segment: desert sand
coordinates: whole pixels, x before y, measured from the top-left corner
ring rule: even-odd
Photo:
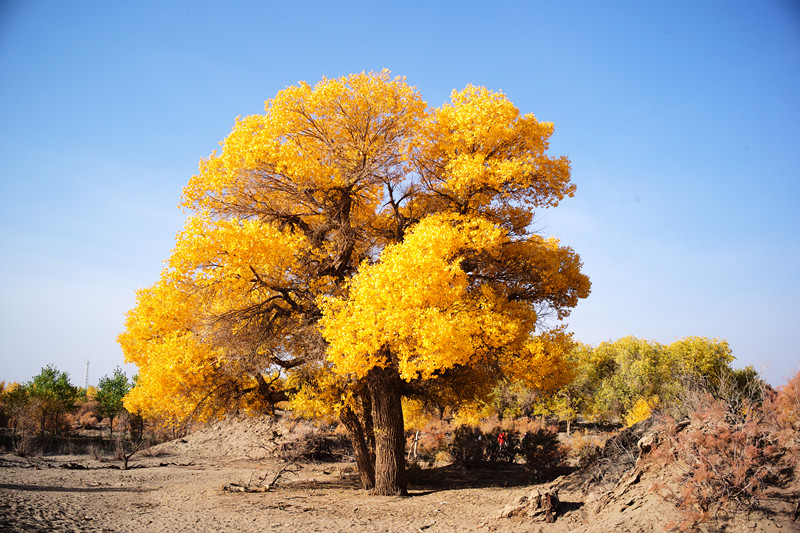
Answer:
[[[666,525],[678,519],[678,510],[651,489],[654,482],[669,483],[677,479],[670,471],[657,471],[643,462],[606,487],[580,470],[543,485],[527,485],[522,464],[467,469],[450,464],[424,471],[405,497],[379,497],[361,489],[352,461],[295,463],[296,472],[285,472],[274,489],[266,492],[231,492],[225,486],[257,487],[272,479],[284,464],[263,447],[264,437],[271,429],[268,423],[249,419],[216,423],[181,439],[165,443],[133,457],[128,470],[120,469],[121,462],[112,458],[92,459],[86,455],[19,457],[9,453],[0,455],[0,531],[173,532],[231,532],[256,531],[319,532],[469,532],[473,531],[566,532],[639,532],[666,531]],[[729,523],[727,531],[800,531],[800,523],[793,521],[792,505],[785,497],[766,510]],[[561,510],[554,523],[545,523],[543,514],[531,512],[534,496],[558,489]]]

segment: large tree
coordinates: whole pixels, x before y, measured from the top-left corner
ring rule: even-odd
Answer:
[[[589,280],[580,271],[580,258],[569,248],[530,232],[535,209],[554,206],[573,192],[568,159],[546,154],[553,125],[520,113],[503,94],[472,86],[452,94],[451,102],[431,110],[413,87],[385,71],[289,87],[267,102],[264,114],[239,119],[218,153],[211,154],[185,188],[183,206],[193,212],[158,283],[140,292],[120,340],[128,361],[138,364],[141,378],[128,397],[129,408],[175,416],[210,416],[234,407],[261,410],[291,396],[297,410],[335,412],[350,431],[364,483],[383,495],[404,492],[402,396],[462,398],[484,394],[504,375],[522,378],[543,386],[558,386],[563,353],[570,337],[554,326],[589,292]]]

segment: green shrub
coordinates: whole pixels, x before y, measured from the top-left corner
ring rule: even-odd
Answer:
[[[525,459],[526,466],[531,476],[532,481],[537,482],[547,481],[557,476],[566,462],[567,454],[559,442],[555,430],[540,430],[527,432],[521,442],[521,452]]]
[[[505,431],[506,436],[505,441],[505,445],[501,450],[499,456],[501,461],[514,462],[521,451],[521,440],[517,431],[511,430]]]
[[[468,466],[473,466],[482,462],[484,458],[484,450],[486,442],[483,434],[477,427],[469,426],[458,426],[453,433],[451,442],[449,448],[449,452],[455,462]]]

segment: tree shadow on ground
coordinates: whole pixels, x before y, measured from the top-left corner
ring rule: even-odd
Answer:
[[[561,468],[553,471],[552,476],[546,479],[534,479],[524,464],[498,462],[466,466],[457,463],[433,468],[420,468],[412,466],[407,469],[409,496],[419,496],[446,490],[455,490],[498,487],[526,487],[546,483],[561,475],[570,473],[574,469],[567,467]],[[321,478],[316,476],[312,479],[297,478],[290,475],[280,481],[272,491],[276,492],[298,490],[363,490],[359,476],[355,471],[340,475],[333,471]]]
[[[41,485],[29,484],[0,484],[0,489],[5,490],[10,490],[36,492],[57,492],[80,493],[128,492],[146,492],[154,490],[150,488],[130,487],[116,487],[100,486],[96,487],[74,486]]]
[[[501,462],[466,466],[456,463],[445,466],[419,470],[409,469],[409,487],[413,489],[434,490],[452,490],[474,488],[501,487],[523,487],[547,482],[561,475],[570,473],[571,469],[565,468],[554,471],[552,476],[546,479],[535,479],[525,465],[521,464]]]

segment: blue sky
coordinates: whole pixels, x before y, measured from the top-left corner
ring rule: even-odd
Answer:
[[[539,215],[537,227],[580,252],[594,289],[568,319],[577,339],[592,344],[631,335],[667,343],[690,334],[728,339],[740,366],[753,365],[776,385],[800,368],[796,336],[800,295],[800,216],[796,208],[800,175],[800,4],[790,0],[737,1],[381,2],[139,2],[4,0],[0,8],[0,381],[27,381],[48,363],[68,372],[81,385],[88,358],[92,385],[123,362],[116,339],[137,289],[154,283],[186,216],[176,207],[184,184],[229,131],[236,116],[263,112],[263,102],[289,84],[385,68],[415,84],[430,105],[438,106],[468,82],[504,92],[523,111],[555,124],[552,153],[570,156],[577,196]]]

